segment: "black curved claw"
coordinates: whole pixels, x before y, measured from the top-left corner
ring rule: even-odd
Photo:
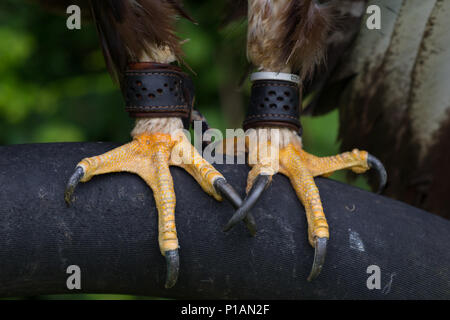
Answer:
[[[218,193],[219,193],[231,203],[236,210],[242,205],[242,199],[233,187],[223,178],[219,178],[214,182],[214,186]],[[253,216],[250,212],[244,219],[244,222],[249,231],[252,236],[255,236],[256,232],[256,223]]]
[[[315,252],[313,265],[309,276],[307,280],[310,281],[314,280],[320,273],[325,261],[326,253],[328,238],[317,238],[315,241]]]
[[[255,204],[262,194],[265,189],[267,188],[270,183],[270,175],[259,175],[256,179],[250,191],[244,200],[242,204],[231,218],[226,225],[223,230],[227,232],[239,222],[249,216],[249,212]]]
[[[367,163],[369,167],[375,169],[378,175],[379,181],[379,187],[377,191],[377,193],[381,193],[384,189],[386,185],[387,181],[387,173],[385,168],[379,159],[370,154],[368,154]]]
[[[167,273],[166,277],[165,288],[169,288],[173,287],[176,283],[178,278],[180,261],[179,263],[179,256],[178,249],[174,249],[176,250],[170,250],[165,252],[165,256],[167,267]]]
[[[72,196],[76,187],[81,179],[82,179],[84,175],[84,171],[82,167],[77,166],[74,173],[73,174],[70,178],[68,182],[66,187],[64,196],[67,206],[70,206],[72,198]]]

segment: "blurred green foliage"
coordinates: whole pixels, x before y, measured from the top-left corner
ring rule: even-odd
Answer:
[[[84,18],[81,30],[67,30],[66,25],[66,16],[47,12],[35,3],[22,0],[1,0],[0,5],[0,145],[25,143],[87,141],[110,141],[125,142],[130,139],[129,133],[134,123],[124,110],[121,94],[106,72],[103,58],[98,42],[95,26]],[[246,23],[241,21],[225,27],[220,27],[224,17],[224,1],[186,1],[188,10],[200,24],[196,25],[184,20],[179,22],[178,30],[181,39],[190,39],[183,47],[187,64],[196,72],[194,79],[197,90],[197,107],[208,119],[211,126],[220,129],[239,126],[245,113],[245,105],[249,98],[250,88],[248,81],[238,90],[238,84],[245,71],[246,60],[245,51]],[[340,149],[337,141],[338,113],[333,112],[328,115],[316,118],[303,117],[305,150],[320,156],[336,154]],[[355,182],[359,187],[367,188],[364,178],[360,176]],[[344,179],[343,173],[332,176],[340,180]]]

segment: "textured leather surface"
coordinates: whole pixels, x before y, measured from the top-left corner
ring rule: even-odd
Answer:
[[[173,70],[163,69],[146,69],[142,70],[130,70],[126,72],[124,87],[124,93],[126,104],[126,110],[133,117],[182,117],[185,123],[185,127],[189,127],[194,98],[194,89],[192,81],[185,73]]]
[[[300,130],[301,126],[299,119],[300,115],[300,96],[299,87],[292,82],[276,80],[260,80],[253,83],[249,108],[243,126],[245,130],[252,128],[264,126],[288,126],[295,130]]]

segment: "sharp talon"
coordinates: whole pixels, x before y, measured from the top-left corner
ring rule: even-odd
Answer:
[[[74,173],[73,174],[70,178],[67,184],[65,191],[65,196],[64,194],[66,204],[69,206],[71,205],[72,197],[73,194],[76,187],[81,179],[83,178],[84,174],[84,169],[81,167],[77,166]]]
[[[380,194],[384,189],[386,185],[387,181],[387,173],[383,165],[379,159],[370,154],[368,154],[367,163],[369,167],[375,169],[378,175],[379,181],[379,187],[377,191]]]
[[[320,273],[325,261],[328,238],[317,238],[315,241],[315,252],[313,265],[309,276],[307,280],[310,281],[314,280]]]
[[[214,187],[218,193],[219,193],[230,202],[233,206],[233,207],[238,208],[242,203],[241,197],[239,195],[233,187],[223,178],[219,178],[214,181]]]
[[[251,236],[255,236],[257,231],[256,224],[256,222],[252,214],[250,213],[248,213],[244,220],[243,220],[245,224],[251,235]]]
[[[250,191],[245,199],[242,204],[232,217],[224,228],[223,231],[227,232],[232,228],[240,221],[248,217],[251,209],[255,204],[269,184],[270,182],[270,175],[258,175]]]
[[[238,209],[242,204],[242,199],[233,187],[223,178],[219,178],[214,182],[214,186],[218,193],[219,193],[232,204],[235,209]],[[244,218],[244,222],[250,233],[253,237],[256,233],[256,223],[253,215],[250,213]]]
[[[179,256],[178,249],[174,250],[170,250],[165,252],[165,257],[167,265],[167,273],[165,285],[165,288],[172,288],[176,283],[178,278],[179,270]]]

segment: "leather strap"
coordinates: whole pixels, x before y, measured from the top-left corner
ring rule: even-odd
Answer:
[[[192,110],[195,96],[193,83],[189,76],[178,68],[172,65],[152,63],[141,63],[133,65],[126,71],[123,86],[123,91],[126,103],[126,110],[131,116],[136,118],[143,117],[181,117],[186,129],[190,128]]]
[[[300,116],[300,91],[298,85],[290,81],[274,80],[259,80],[253,82],[249,107],[246,118],[243,124],[244,131],[250,128],[273,126],[289,127],[297,131],[301,134],[301,125],[299,120]]]

